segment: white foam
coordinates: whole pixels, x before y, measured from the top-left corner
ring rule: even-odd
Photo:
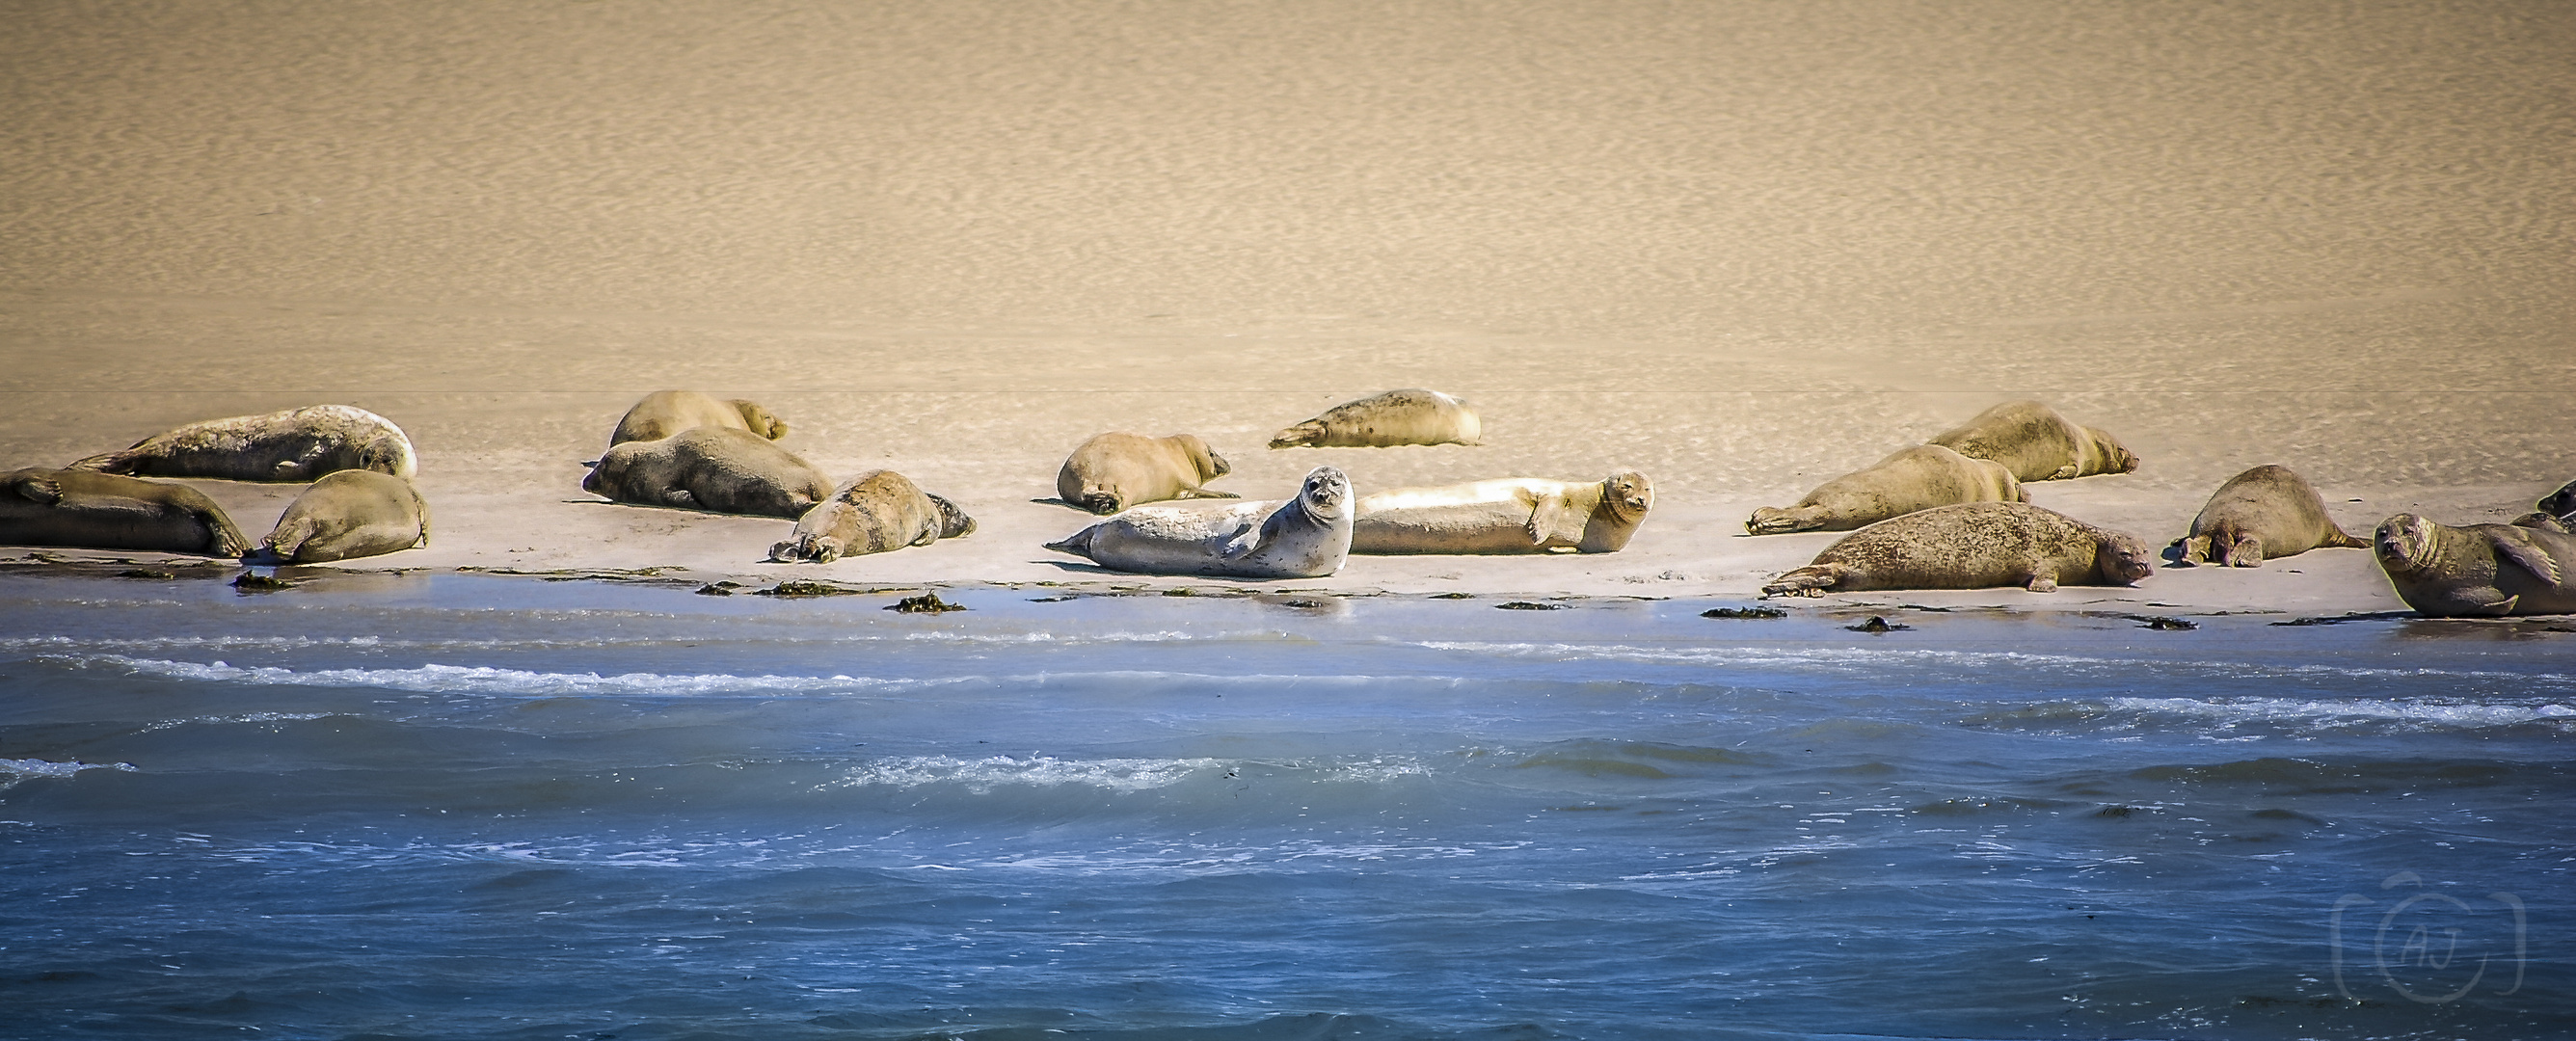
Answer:
[[[1804,647],[1681,643],[1662,645],[1424,641],[1412,644],[1423,648],[1562,660],[1602,660],[1781,668],[1821,668],[1880,673],[1892,664],[1918,664],[1978,668],[2009,666],[2024,669],[2102,668],[2132,671],[2141,667],[2233,677],[2261,676],[2396,679],[2456,678],[2509,680],[2518,683],[2576,684],[2576,674],[2431,668],[2380,668],[2325,664],[2275,665],[2256,662],[2178,659],[2155,657],[2125,658],[2004,651],[1963,651],[1921,648]]]
[[[2101,703],[2107,710],[2164,714],[2209,720],[2228,725],[2275,723],[2293,724],[2388,723],[2441,727],[2478,728],[2548,723],[2576,728],[2576,707],[2560,703],[2502,704],[2438,698],[2398,701],[2376,699],[2332,700],[2281,698],[2243,698],[2213,699],[2128,697],[2106,699]]]
[[[1331,765],[1256,763],[1209,758],[1062,760],[1050,756],[966,758],[938,755],[887,758],[859,766],[823,788],[884,786],[912,788],[936,784],[957,784],[980,796],[1002,786],[1055,787],[1084,786],[1127,794],[1164,788],[1220,770],[1231,776],[1251,767],[1301,772],[1307,780],[1378,782],[1402,776],[1427,774],[1427,767],[1409,759],[1380,759]]]
[[[69,778],[84,770],[103,769],[121,772],[136,772],[138,768],[129,763],[91,764],[75,760],[58,762],[32,758],[28,759],[0,759],[0,788],[33,777]]]
[[[535,696],[596,695],[687,695],[757,692],[838,692],[950,682],[954,680],[899,681],[838,675],[823,677],[763,675],[630,673],[605,675],[593,672],[558,673],[477,666],[425,665],[413,668],[296,670],[270,666],[236,667],[220,660],[209,664],[103,655],[94,662],[127,668],[141,674],[202,681],[270,685],[377,688],[432,693],[484,693]]]

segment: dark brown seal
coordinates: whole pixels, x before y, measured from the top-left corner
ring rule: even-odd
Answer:
[[[237,557],[249,547],[224,510],[201,493],[187,486],[86,471],[31,468],[0,474],[0,544],[100,549],[144,550],[224,557]]]

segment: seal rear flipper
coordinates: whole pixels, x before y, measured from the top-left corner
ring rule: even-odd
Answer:
[[[1172,498],[1177,500],[1190,499],[1238,499],[1242,497],[1237,493],[1200,488],[1183,489]]]
[[[1091,543],[1097,526],[1086,528],[1062,540],[1044,544],[1043,548],[1054,551],[1096,560],[1093,554]]]
[[[1312,447],[1325,431],[1324,423],[1319,419],[1312,419],[1284,429],[1275,435],[1267,446],[1272,449],[1299,447]]]
[[[2501,531],[2496,531],[2491,541],[2499,557],[2509,560],[2552,586],[2561,585],[2565,573],[2545,549],[2530,540],[2524,529],[2507,526]]]
[[[2205,564],[2209,561],[2212,541],[2211,535],[2195,535],[2176,540],[2172,545],[2181,548],[2180,562],[2195,566]]]
[[[62,469],[118,474],[131,474],[134,469],[135,453],[130,449],[123,451],[107,453],[86,458],[68,464]]]
[[[2225,552],[2223,563],[2228,567],[2243,568],[2255,568],[2262,566],[2264,555],[2261,539],[2251,536],[2240,536]]]
[[[1848,570],[1842,564],[1811,564],[1785,573],[1761,589],[1761,596],[1790,595],[1815,596],[1839,584]]]
[[[1813,515],[1818,512],[1815,508],[1801,509],[1762,507],[1755,510],[1745,523],[1747,534],[1755,535],[1798,532],[1821,526],[1821,522],[1816,520]]]
[[[2059,583],[2054,573],[2044,571],[2033,573],[2023,585],[2027,590],[2034,593],[2054,593],[2059,587]]]
[[[30,501],[46,505],[60,504],[63,497],[60,483],[52,478],[30,475],[12,480],[7,485],[8,491]]]
[[[2535,511],[2518,517],[2509,522],[2511,526],[2537,529],[2569,534],[2569,529],[2561,518],[2545,512]],[[2357,542],[2353,545],[2367,547],[2367,543]]]
[[[937,509],[941,515],[940,529],[936,536],[940,538],[957,538],[972,534],[977,529],[975,520],[952,502],[940,496],[924,493]]]

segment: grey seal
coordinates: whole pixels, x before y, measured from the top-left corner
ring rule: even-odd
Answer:
[[[0,474],[0,544],[100,549],[143,550],[237,558],[249,545],[222,509],[204,494],[186,486],[89,471],[30,468]]]
[[[2250,468],[2227,481],[2214,493],[2192,523],[2189,534],[2171,544],[2181,549],[2180,561],[2194,566],[2216,560],[2230,567],[2258,567],[2266,559],[2294,556],[2314,548],[2367,548],[2372,544],[2342,531],[2328,515],[2321,497],[2304,478],[2285,467],[2269,464]]]
[[[1263,579],[1324,577],[1337,571],[1350,551],[1354,502],[1348,478],[1337,467],[1318,467],[1305,476],[1298,496],[1281,502],[1253,500],[1230,503],[1151,504],[1132,508],[1090,526],[1046,548],[1091,559],[1107,569],[1153,574],[1199,574]]]
[[[1970,458],[1941,445],[1919,445],[1898,450],[1864,469],[1825,482],[1789,508],[1758,507],[1746,522],[1747,533],[1758,535],[1814,530],[1853,530],[1887,518],[1944,505],[1986,501],[2028,502],[2027,494],[2009,468],[1992,460]]]
[[[663,439],[624,442],[605,451],[582,482],[582,489],[618,502],[796,519],[833,494],[833,483],[820,471],[773,442],[745,430],[721,427],[696,427]]]
[[[2023,503],[1970,503],[1933,508],[1881,521],[1847,535],[1818,554],[1809,565],[1787,572],[1761,590],[1764,596],[1842,591],[1906,589],[1969,589],[2019,585],[2033,592],[2052,592],[2062,584],[2131,585],[2154,571],[2145,545],[2131,536],[2105,530],[2053,511]]]
[[[2098,474],[2134,472],[2139,460],[2108,433],[2073,423],[2048,406],[2035,400],[2018,400],[1993,406],[1959,426],[1940,433],[1927,441],[1971,458],[1990,459],[2003,464],[2021,481],[2064,479]]]
[[[372,412],[350,406],[333,404],[302,407],[280,412],[196,422],[140,441],[128,449],[79,460],[68,468],[116,474],[280,482],[308,482],[341,470],[367,470],[408,478],[417,472],[412,443],[395,424]]]
[[[1356,503],[1351,552],[1362,554],[1500,554],[1566,551],[1601,553],[1622,550],[1641,524],[1653,502],[1652,483],[1640,472],[1621,470],[1599,481],[1573,482],[1536,478],[1503,478],[1436,487],[1391,489],[1362,496]]]
[[[788,431],[788,425],[761,405],[744,399],[721,399],[696,391],[664,390],[647,395],[626,412],[612,434],[611,445],[638,440],[658,440],[694,427],[711,426],[744,430],[770,440],[782,439]]]
[[[371,471],[347,470],[326,475],[298,495],[283,512],[273,530],[261,540],[254,556],[295,564],[324,562],[380,555],[428,545],[430,510],[411,480]]]
[[[857,476],[799,518],[789,539],[771,546],[769,561],[829,563],[841,557],[883,552],[971,534],[975,521],[947,499],[921,491],[908,477],[890,470],[876,470]]]
[[[1473,445],[1481,442],[1481,419],[1472,406],[1448,394],[1424,389],[1402,389],[1382,393],[1333,407],[1311,419],[1281,430],[1268,444],[1271,449],[1299,447],[1376,447],[1453,443]]]
[[[2413,514],[2398,514],[2385,519],[2376,529],[2373,542],[2374,556],[2400,599],[2419,613],[2435,617],[2555,614],[2576,612],[2576,554],[2576,535],[2532,526],[2484,523],[2460,527],[2446,526]]]
[[[1056,479],[1059,498],[1096,514],[1113,514],[1138,503],[1191,498],[1238,498],[1232,493],[1208,490],[1203,484],[1231,472],[1231,465],[1195,434],[1178,434],[1160,438],[1125,432],[1106,432],[1088,439],[1066,458]]]

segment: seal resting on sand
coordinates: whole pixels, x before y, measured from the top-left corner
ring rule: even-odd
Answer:
[[[1351,552],[1362,554],[1512,554],[1565,550],[1589,553],[1614,552],[1624,547],[1642,522],[1653,501],[1652,483],[1641,473],[1622,470],[1596,482],[1571,482],[1534,478],[1504,478],[1437,487],[1392,489],[1361,497],[1356,503]]]
[[[1333,407],[1318,416],[1279,431],[1267,446],[1272,449],[1299,447],[1375,447],[1453,443],[1472,445],[1480,443],[1481,421],[1473,407],[1447,394],[1430,390],[1406,389],[1390,391]]]
[[[770,440],[780,439],[789,431],[786,423],[755,402],[739,399],[720,399],[695,391],[666,390],[650,393],[627,411],[612,434],[611,446],[629,441],[662,439],[691,428],[710,426],[744,430]]]
[[[660,440],[632,441],[613,446],[594,463],[581,488],[617,502],[796,519],[833,494],[833,485],[823,473],[790,452],[749,431],[723,427],[697,427]]]
[[[1281,502],[1155,504],[1131,508],[1045,548],[1084,557],[1113,570],[1155,574],[1195,574],[1267,579],[1324,577],[1338,570],[1350,550],[1354,500],[1347,476],[1329,465],[1309,472],[1297,497]]]
[[[1825,549],[1808,565],[1786,573],[1761,589],[1764,596],[1842,591],[1909,589],[1968,589],[2021,585],[2033,592],[2051,592],[2063,584],[2130,585],[2153,572],[2146,546],[2134,537],[2101,529],[2058,513],[2024,503],[1974,503],[1938,507],[1885,520],[1851,533]]]
[[[2045,404],[2029,399],[1998,404],[1958,426],[1928,439],[1927,443],[1952,449],[1964,456],[2001,462],[2018,479],[2025,482],[2135,471],[2139,460],[2108,433],[2073,423]]]
[[[1884,519],[1939,506],[1982,501],[2027,502],[2029,498],[2012,472],[2003,464],[1987,459],[1972,459],[1939,444],[1904,448],[1859,471],[1825,482],[1789,508],[1757,508],[1746,522],[1747,532],[1756,535],[1813,530],[1853,530]]]
[[[285,563],[315,563],[380,555],[427,545],[430,511],[411,481],[374,471],[346,470],[327,475],[300,493],[286,508],[273,530],[261,540],[253,556]]]
[[[2519,526],[2535,527],[2568,533],[2576,523],[2576,482],[2571,482],[2537,501],[2535,511],[2517,518],[2510,523]]]
[[[923,492],[907,477],[891,470],[878,470],[859,475],[799,518],[790,538],[771,547],[769,561],[829,563],[841,557],[883,552],[971,534],[975,521],[947,499]]]
[[[32,468],[0,474],[0,544],[78,548],[143,550],[236,558],[249,547],[220,506],[196,490],[185,486],[88,471]]]
[[[2343,532],[2327,514],[2321,497],[2307,481],[2284,466],[2265,464],[2236,475],[2218,489],[2193,521],[2189,534],[2171,544],[2181,549],[2180,561],[2194,566],[2216,560],[2230,567],[2259,567],[2265,559],[2294,556],[2314,548],[2367,548],[2372,544]]]
[[[2487,523],[2452,528],[2412,514],[2397,514],[2380,523],[2373,539],[2374,555],[2399,597],[2412,609],[2432,617],[2532,615],[2576,612],[2576,554],[2576,536],[2544,528]]]
[[[87,458],[70,464],[71,469],[117,474],[304,483],[339,470],[367,470],[408,478],[417,472],[412,444],[400,429],[380,415],[350,406],[333,404],[303,407],[269,414],[225,418],[194,423],[142,440],[126,450]]]
[[[1230,473],[1231,465],[1194,434],[1179,434],[1159,438],[1125,432],[1107,432],[1088,439],[1064,460],[1056,481],[1061,500],[1100,515],[1113,514],[1138,503],[1191,498],[1238,498],[1235,494],[1204,489],[1203,483]]]

